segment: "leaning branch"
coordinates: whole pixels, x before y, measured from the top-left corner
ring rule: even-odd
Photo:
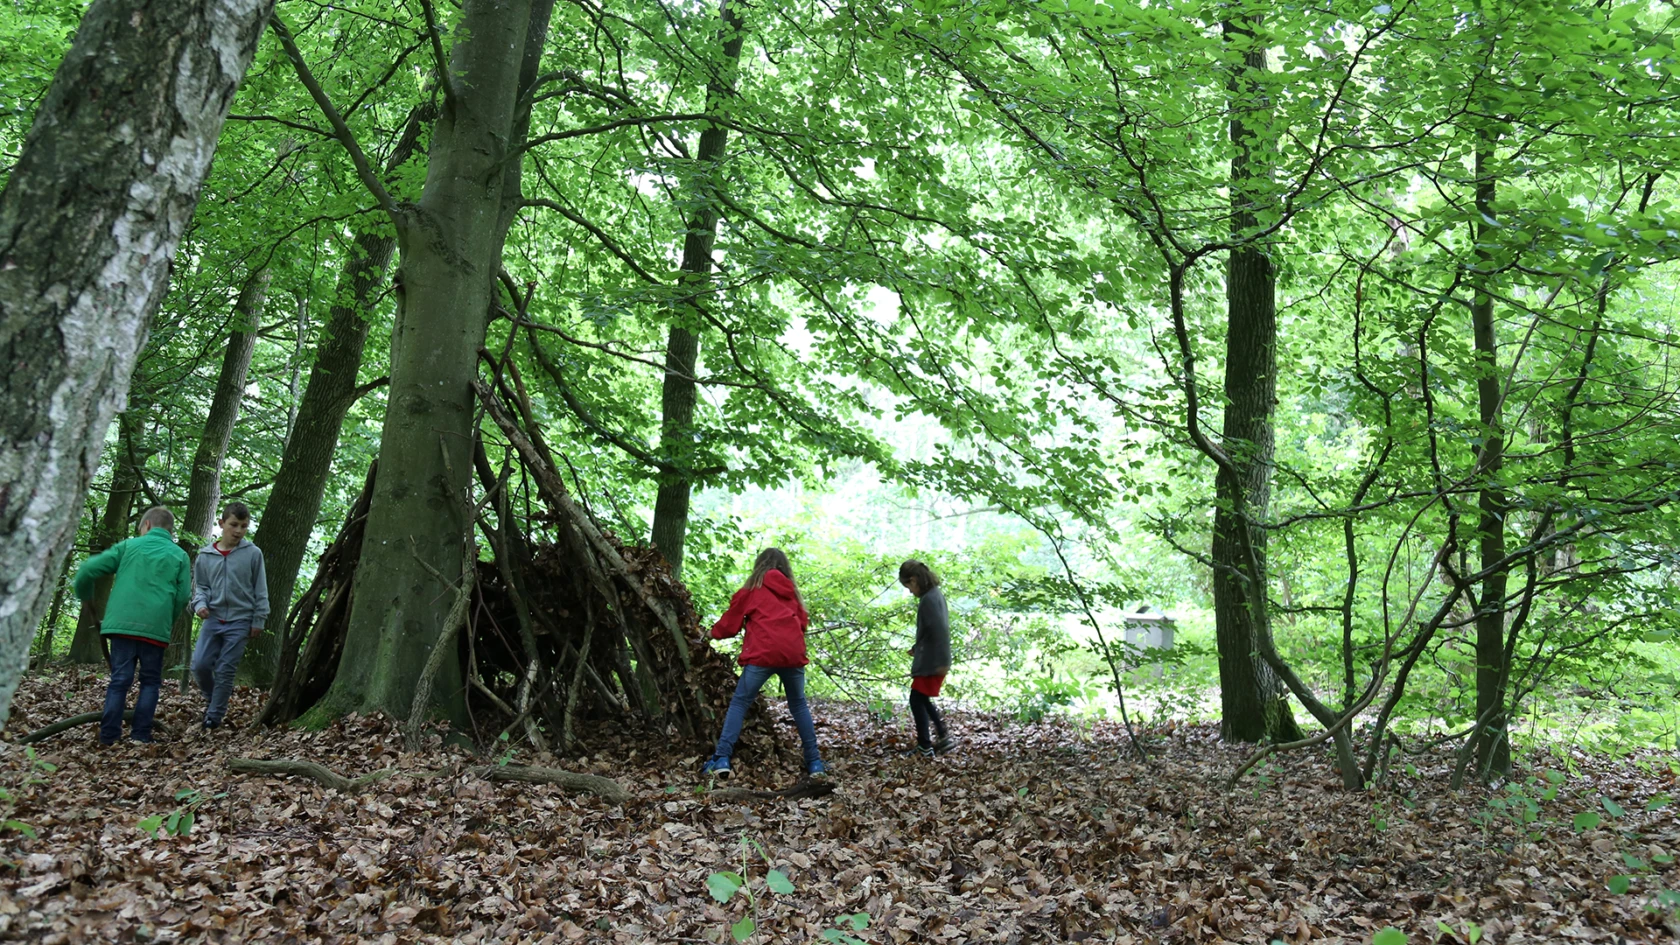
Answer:
[[[310,70],[295,42],[293,35],[277,14],[270,21],[270,26],[279,38],[300,80],[330,123],[337,138],[350,157],[360,180],[395,224],[400,226],[402,221],[399,208],[374,171],[365,153],[360,147],[350,129]]]
[[[449,67],[447,57],[441,43],[441,34],[432,0],[420,0],[426,23],[427,31],[435,60],[440,85],[444,92],[446,102],[451,105],[458,105],[458,98]]]
[[[536,479],[538,490],[549,504],[576,526],[605,567],[636,595],[672,637],[685,664],[688,660],[687,642],[683,635],[677,616],[666,602],[653,595],[636,576],[630,573],[621,556],[594,524],[574,503],[563,483],[524,433],[501,406],[496,395],[483,381],[474,379],[473,386],[487,413],[502,431]]]

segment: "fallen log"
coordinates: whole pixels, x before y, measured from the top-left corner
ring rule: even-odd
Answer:
[[[18,744],[30,744],[82,725],[99,722],[103,716],[102,711],[92,711],[67,718],[28,733],[18,739]],[[167,734],[169,728],[161,722],[154,721],[154,732]],[[129,709],[124,712],[123,718],[126,723],[132,721],[134,710]]]
[[[236,772],[278,776],[296,776],[309,778],[326,787],[347,793],[360,791],[385,778],[400,774],[407,777],[426,778],[450,775],[453,771],[403,771],[393,768],[382,769],[356,778],[348,778],[312,761],[296,759],[265,759],[235,758],[228,761],[228,768]],[[594,794],[613,804],[623,804],[633,796],[614,780],[601,776],[571,772],[560,769],[512,765],[489,765],[469,767],[466,772],[489,781],[553,784],[574,792]]]

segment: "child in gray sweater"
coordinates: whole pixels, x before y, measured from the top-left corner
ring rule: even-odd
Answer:
[[[200,550],[194,562],[192,609],[202,620],[199,638],[191,664],[192,671],[208,702],[202,725],[206,729],[219,728],[225,717],[239,663],[249,640],[262,632],[270,612],[263,553],[244,537],[251,523],[250,509],[241,502],[228,503],[220,518],[221,536]]]

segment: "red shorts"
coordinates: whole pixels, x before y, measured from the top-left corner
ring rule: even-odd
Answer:
[[[912,677],[913,681],[911,688],[913,692],[920,693],[930,698],[939,697],[945,674],[934,676],[922,676]]]

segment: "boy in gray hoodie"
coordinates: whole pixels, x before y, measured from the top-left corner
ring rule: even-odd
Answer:
[[[270,612],[262,551],[244,537],[250,526],[250,511],[244,503],[232,502],[226,506],[218,522],[221,527],[221,536],[200,550],[194,562],[192,609],[202,620],[199,638],[191,664],[192,672],[209,703],[202,724],[206,730],[219,727],[225,717],[237,670],[248,641],[262,631]]]

